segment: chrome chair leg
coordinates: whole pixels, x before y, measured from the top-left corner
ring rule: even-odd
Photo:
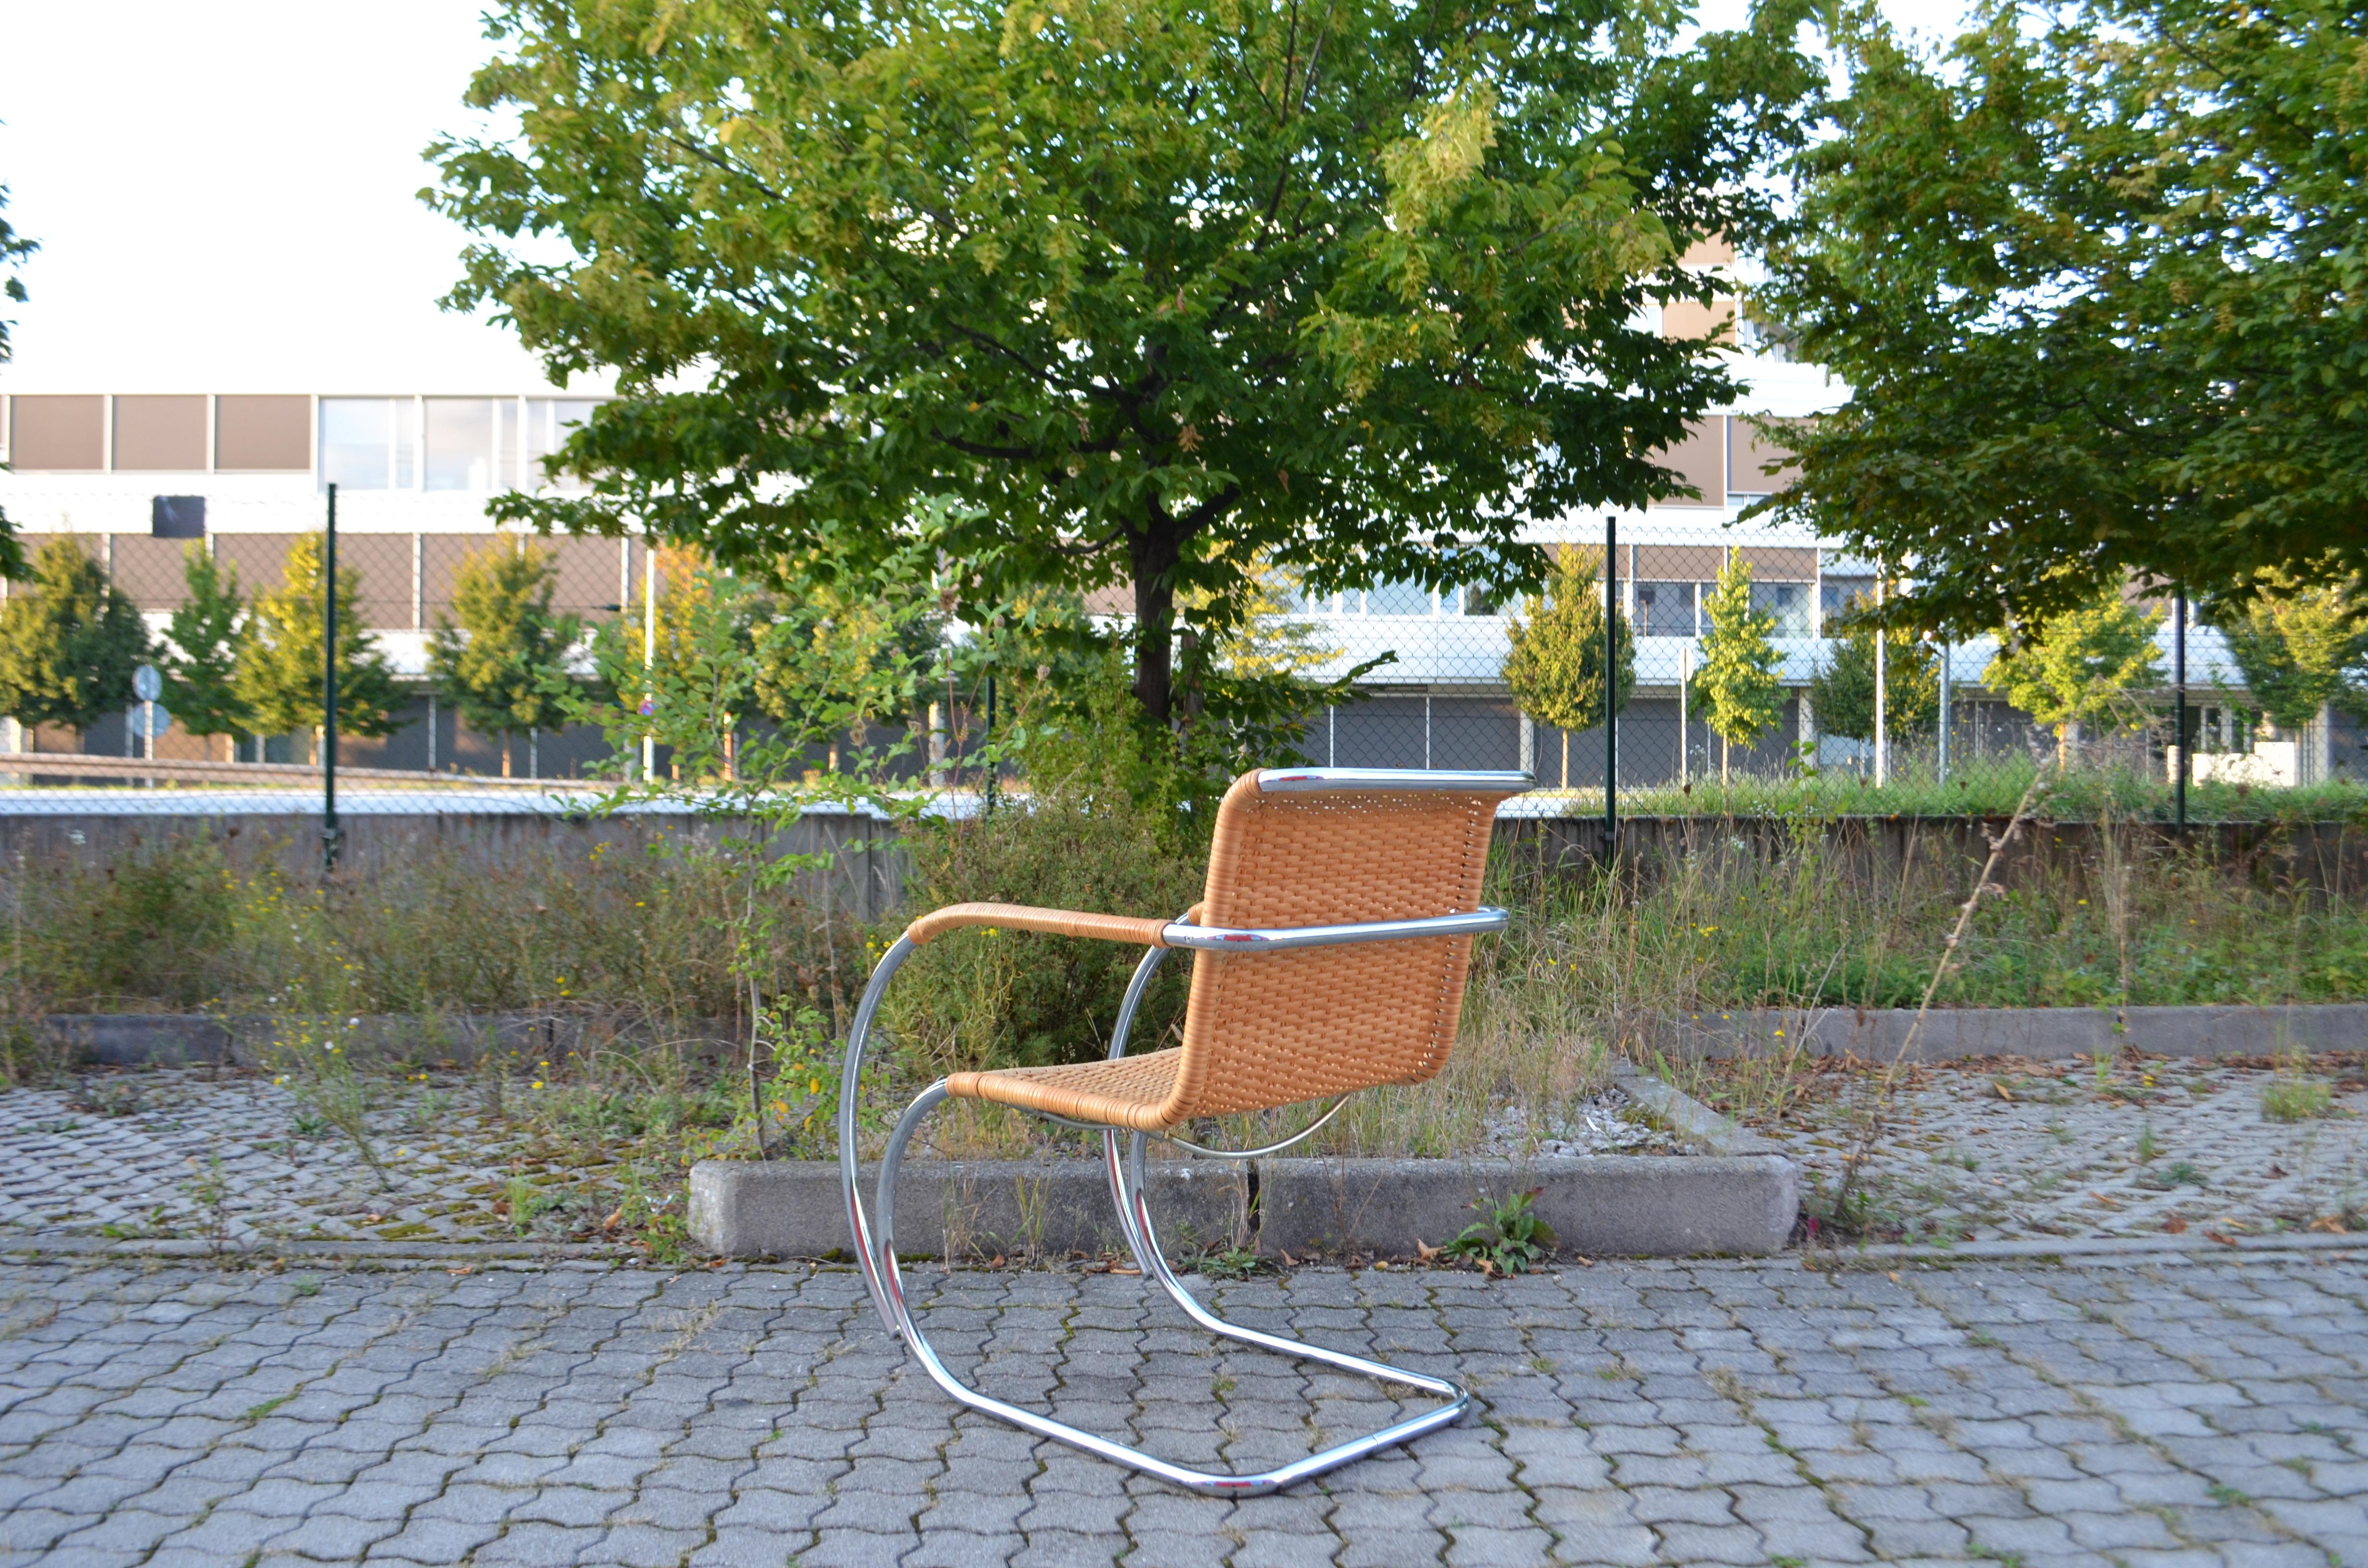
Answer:
[[[1422,1390],[1447,1402],[1432,1409],[1273,1470],[1238,1475],[1190,1469],[984,1393],[964,1383],[945,1366],[916,1324],[906,1300],[894,1248],[895,1186],[906,1148],[925,1119],[947,1096],[943,1079],[921,1092],[901,1117],[883,1154],[874,1200],[873,1224],[856,1233],[880,1309],[939,1388],[961,1404],[1196,1493],[1232,1496],[1259,1495],[1288,1486],[1453,1423],[1468,1409],[1470,1394],[1453,1382],[1229,1323],[1210,1312],[1186,1289],[1160,1255],[1144,1197],[1144,1136],[1135,1133],[1122,1165],[1115,1131],[1106,1134],[1106,1153],[1123,1231],[1148,1277],[1156,1278],[1193,1320],[1212,1332],[1258,1347]]]

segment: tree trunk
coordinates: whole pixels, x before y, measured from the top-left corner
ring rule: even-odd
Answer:
[[[511,733],[506,730],[503,733],[501,759],[501,777],[506,779],[512,778],[512,745],[513,738]]]
[[[1721,738],[1721,768],[1720,775],[1722,786],[1724,787],[1728,783],[1730,745],[1728,738],[1722,733]]]
[[[1174,594],[1172,573],[1179,555],[1178,542],[1165,535],[1140,534],[1130,537],[1130,553],[1136,617],[1134,695],[1145,716],[1163,726],[1168,723],[1172,710]]]

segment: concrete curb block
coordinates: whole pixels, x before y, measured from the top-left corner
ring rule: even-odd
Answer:
[[[1169,1253],[1246,1245],[1264,1256],[1339,1255],[1408,1256],[1452,1241],[1492,1206],[1534,1187],[1536,1211],[1554,1229],[1561,1249],[1584,1255],[1771,1254],[1784,1247],[1797,1220],[1801,1179],[1796,1165],[1702,1106],[1650,1076],[1622,1070],[1621,1086],[1706,1153],[1701,1154],[1464,1160],[1272,1158],[1240,1164],[1194,1158],[1151,1161],[1151,1211]],[[897,1195],[899,1255],[942,1257],[1100,1256],[1124,1250],[1099,1161],[908,1165]],[[704,1161],[691,1170],[689,1222],[695,1243],[725,1256],[837,1257],[850,1245],[835,1162]],[[877,1172],[867,1166],[866,1199]]]
[[[1065,1159],[1055,1162],[910,1162],[902,1171],[895,1201],[899,1256],[1041,1259],[1125,1250],[1103,1165],[1098,1161]],[[836,1162],[709,1161],[692,1166],[688,1221],[695,1243],[716,1256],[821,1258],[849,1256],[850,1238]],[[1151,1162],[1149,1199],[1163,1244],[1172,1252],[1237,1245],[1247,1236],[1247,1173],[1222,1162],[1178,1159]],[[866,1165],[860,1177],[867,1206],[877,1183],[877,1166]]]

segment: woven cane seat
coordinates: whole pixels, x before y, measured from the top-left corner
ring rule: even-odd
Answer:
[[[1140,1055],[1089,1063],[957,1073],[947,1078],[948,1094],[957,1097],[972,1097],[1085,1121],[1142,1131],[1157,1131],[1174,1124],[1161,1115],[1171,1094],[1184,1051],[1169,1049]]]
[[[1090,1064],[959,1073],[948,1077],[947,1093],[1136,1131],[1162,1131],[1203,1117],[1268,1109],[1378,1085],[1423,1082],[1440,1071],[1453,1044],[1465,991],[1471,937],[1390,940],[1258,953],[1196,952],[1181,1047]],[[1375,789],[1263,792],[1256,772],[1235,780],[1220,806],[1204,895],[1193,919],[1201,926],[1268,929],[1423,918],[1477,910],[1496,808],[1511,791]],[[1112,917],[978,905],[935,913],[931,928],[996,920],[1030,928],[1158,943]]]

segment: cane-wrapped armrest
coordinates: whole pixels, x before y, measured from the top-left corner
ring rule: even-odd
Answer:
[[[1162,931],[1169,923],[1166,918],[1139,918],[995,903],[966,903],[943,907],[916,919],[906,929],[904,937],[916,947],[947,931],[966,926],[988,926],[1155,947],[1167,946]]]

